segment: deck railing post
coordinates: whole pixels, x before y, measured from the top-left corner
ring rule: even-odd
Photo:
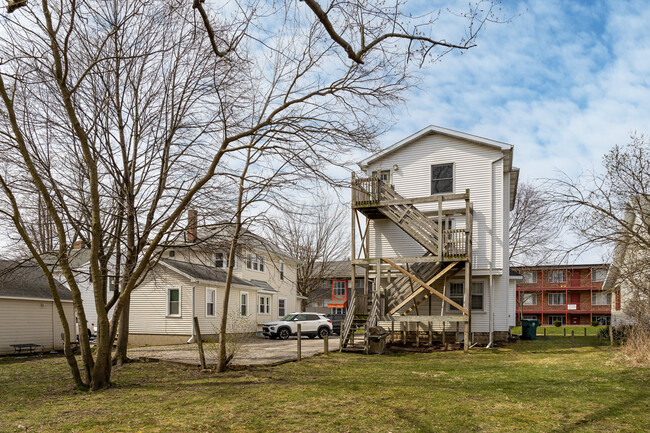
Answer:
[[[438,197],[438,235],[438,261],[442,263],[442,256],[443,244],[442,240],[443,236],[442,223],[442,196]]]

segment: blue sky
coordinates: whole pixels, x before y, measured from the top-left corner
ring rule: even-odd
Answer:
[[[501,17],[513,19],[507,24],[489,24],[479,36],[476,47],[462,54],[449,54],[437,63],[427,65],[420,71],[421,81],[419,87],[408,94],[404,106],[396,110],[395,125],[379,140],[383,148],[428,125],[433,124],[506,142],[515,145],[515,164],[521,168],[522,180],[555,177],[562,171],[575,177],[581,171],[599,167],[604,153],[614,145],[626,143],[633,132],[650,133],[648,118],[650,111],[650,10],[644,1],[568,1],[532,0],[528,1],[503,1]],[[414,11],[431,9],[432,1],[416,1],[409,4]],[[460,11],[467,7],[467,2],[461,0],[450,8]]]

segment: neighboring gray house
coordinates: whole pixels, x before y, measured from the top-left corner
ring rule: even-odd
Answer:
[[[0,260],[0,354],[6,354],[13,353],[12,344],[35,344],[43,346],[43,350],[61,350],[64,344],[63,335],[63,328],[53,300],[49,284],[46,277],[40,268],[32,263],[19,263],[8,260]],[[72,341],[76,341],[75,318],[71,292],[61,284],[57,283],[57,291],[61,300],[70,328]]]

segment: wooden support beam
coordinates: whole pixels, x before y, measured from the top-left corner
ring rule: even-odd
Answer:
[[[407,304],[425,289],[426,289],[455,307],[465,314],[469,314],[466,309],[451,299],[445,296],[430,286],[432,284],[447,273],[451,269],[456,266],[459,262],[453,262],[441,271],[428,282],[426,283],[388,259],[384,258],[381,259],[417,283],[421,286],[418,290],[404,300],[396,307],[389,312],[390,316]]]
[[[421,256],[417,257],[389,257],[388,259],[394,262],[399,264],[414,263],[431,263],[438,262],[438,258],[435,256]],[[358,265],[373,265],[377,262],[375,258],[368,258],[364,259],[356,259],[352,260],[353,264]]]
[[[434,315],[422,316],[409,316],[393,315],[386,318],[381,318],[386,321],[399,322],[413,323],[424,322],[430,322],[433,324],[438,324],[446,322],[467,322],[468,319],[466,315],[456,314],[450,314],[443,316]]]

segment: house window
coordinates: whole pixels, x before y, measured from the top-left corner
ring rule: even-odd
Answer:
[[[216,293],[215,289],[212,289],[206,288],[206,316],[209,317],[214,317],[215,315]]]
[[[616,303],[615,307],[616,311],[620,311],[621,309],[621,292],[619,288],[616,292]]]
[[[566,323],[565,319],[567,318],[564,316],[548,316],[548,324],[550,325],[554,325],[555,322],[561,322],[561,324],[563,327]]]
[[[522,318],[526,320],[537,320],[537,315],[523,315],[523,317]]]
[[[218,268],[224,269],[228,268],[228,256],[222,252],[217,252],[215,256],[216,256],[215,261],[215,266]]]
[[[592,305],[611,305],[611,293],[593,293],[592,296]]]
[[[522,293],[521,296],[522,301],[522,305],[526,306],[537,305],[537,294],[531,293]]]
[[[345,298],[346,296],[347,281],[345,280],[333,280],[332,283],[332,298],[334,299],[341,298]]]
[[[285,316],[286,314],[286,299],[280,298],[278,300],[278,316],[281,318]]]
[[[523,272],[523,283],[528,284],[537,282],[537,272]]]
[[[390,184],[390,170],[384,170],[377,172],[378,171],[373,171],[372,173],[372,177],[377,177],[383,182],[387,184]]]
[[[564,293],[549,293],[548,298],[548,304],[551,305],[565,305],[566,303],[566,294]]]
[[[346,308],[338,307],[334,308],[331,308],[331,314],[341,315],[346,314]]]
[[[462,306],[464,302],[464,283],[450,283],[449,288],[449,298],[457,303]],[[448,305],[449,311],[459,311],[457,308],[451,305]]]
[[[553,270],[548,272],[548,279],[549,283],[565,283],[566,281],[566,270]]]
[[[256,255],[247,254],[246,265],[247,269],[251,269],[257,271],[264,271],[264,257],[263,257]]]
[[[109,275],[108,280],[108,291],[113,292],[115,291],[115,277],[110,277]]]
[[[453,164],[448,164],[431,165],[431,195],[453,192]]]
[[[175,257],[175,252],[174,250],[170,250],[168,253],[168,257],[172,258]]]
[[[249,312],[248,303],[249,298],[249,294],[246,292],[240,292],[240,315],[243,316],[248,316]]]
[[[260,295],[259,298],[259,313],[262,314],[270,314],[270,307],[271,297],[269,296],[264,296]]]
[[[181,317],[181,313],[180,288],[170,288],[167,293],[168,297],[167,298],[168,302],[167,303],[167,315],[172,316]]]
[[[593,269],[592,276],[592,281],[595,282],[601,282],[605,280],[606,278],[607,273],[607,269]]]
[[[471,287],[472,288],[471,293],[471,309],[480,311],[484,310],[484,295],[483,282],[472,282]]]
[[[280,262],[279,269],[279,276],[280,280],[284,280],[284,262]]]

